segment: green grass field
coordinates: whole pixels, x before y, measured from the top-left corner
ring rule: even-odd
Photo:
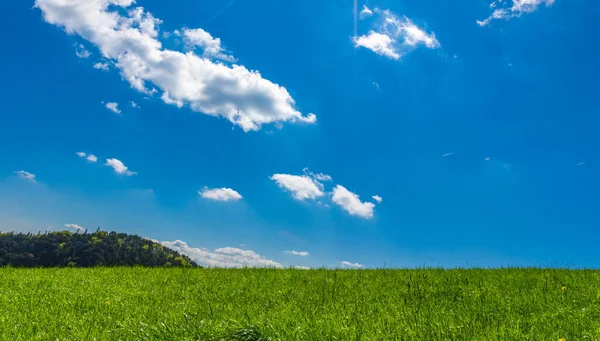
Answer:
[[[313,340],[560,340],[600,340],[600,271],[543,270],[539,269],[457,270],[424,269],[420,270],[359,270],[189,269],[107,268],[85,269],[8,269],[0,269],[0,340]]]

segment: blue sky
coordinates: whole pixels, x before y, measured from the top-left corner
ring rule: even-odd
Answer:
[[[2,113],[0,117],[0,230],[25,231],[96,228],[134,233],[162,242],[208,265],[372,267],[549,265],[597,268],[600,258],[595,250],[600,240],[598,157],[600,115],[598,50],[600,41],[595,33],[600,3],[562,0],[446,1],[433,0],[379,1],[178,1],[176,5],[154,0],[40,0],[1,2],[0,35],[5,48],[0,57]]]

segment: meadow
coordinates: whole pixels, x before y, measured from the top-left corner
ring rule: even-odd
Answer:
[[[485,269],[345,270],[150,268],[74,268],[28,269],[0,268],[0,340],[248,340],[480,340],[600,340],[600,271],[549,269]]]

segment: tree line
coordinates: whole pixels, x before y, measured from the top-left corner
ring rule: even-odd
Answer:
[[[0,232],[0,266],[25,267],[84,267],[107,266],[132,266],[136,265],[150,267],[194,267],[199,266],[188,257],[141,236],[122,233],[101,231],[99,228],[96,232],[90,233],[86,231],[83,233],[66,231],[38,233],[18,233],[12,232],[4,233]]]

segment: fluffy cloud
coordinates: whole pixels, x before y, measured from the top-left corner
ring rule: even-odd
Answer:
[[[356,263],[352,263],[347,261],[343,261],[340,263],[344,266],[354,268],[362,268],[363,266],[362,264]]]
[[[291,192],[293,197],[298,200],[315,199],[324,195],[322,184],[308,175],[304,175],[274,174],[270,179],[276,182],[280,188],[285,189]]]
[[[440,47],[440,43],[436,38],[433,32],[429,34],[420,28],[407,17],[399,17],[388,10],[382,10],[375,8],[371,13],[377,14],[378,20],[374,28],[366,34],[354,38],[355,47],[364,47],[380,55],[396,60],[400,59],[404,53],[420,45],[424,45],[428,48],[432,49]],[[361,14],[361,20],[370,15],[363,15],[363,12],[367,9],[366,5]]]
[[[113,112],[120,115],[121,111],[118,107],[118,103],[113,102],[109,102],[105,104],[106,108]]]
[[[250,70],[241,65],[227,65],[210,59],[216,46],[216,38],[193,41],[204,44],[204,52],[209,51],[207,55],[199,56],[193,52],[184,53],[163,48],[158,38],[160,20],[154,17],[142,7],[133,7],[134,0],[35,0],[35,6],[41,10],[45,21],[65,29],[68,34],[76,34],[98,47],[103,57],[113,62],[134,89],[149,94],[159,91],[147,88],[152,85],[162,91],[161,98],[166,103],[180,107],[187,105],[195,111],[214,116],[222,116],[245,131],[259,130],[262,124],[281,122],[294,122],[315,123],[317,117],[313,114],[304,115],[295,108],[295,102],[288,92],[286,88],[263,78],[258,71]],[[196,39],[199,31],[186,30],[197,34],[188,35],[187,40]]]
[[[91,154],[89,154],[89,155],[84,152],[78,152],[75,154],[81,158],[85,158],[88,162],[95,163],[97,162],[97,158],[95,155]]]
[[[109,63],[107,62],[103,63],[98,63],[94,64],[93,68],[98,69],[104,71],[108,71],[109,69]]]
[[[375,195],[371,197],[378,203],[381,203],[382,201],[382,197],[378,196],[379,195]]]
[[[209,58],[214,58],[230,62],[234,62],[235,58],[232,56],[227,54],[225,50],[221,47],[221,41],[219,38],[215,38],[209,33],[200,28],[196,29],[184,29],[183,32],[184,41],[190,46],[200,47],[203,51],[203,56]]]
[[[129,102],[131,103],[129,103],[132,108],[139,108],[139,106],[136,102],[132,101]]]
[[[135,175],[138,173],[130,171],[120,160],[113,158],[109,159],[107,159],[105,165],[112,167],[117,174],[129,176]]]
[[[359,196],[349,191],[344,187],[338,184],[333,191],[332,201],[348,212],[349,214],[359,216],[364,218],[369,219],[373,217],[373,211],[375,204],[368,202],[360,202]]]
[[[310,270],[310,267],[306,266],[294,266],[295,269],[304,270]]]
[[[368,35],[363,35],[355,39],[355,47],[363,47],[369,49],[379,55],[385,56],[392,59],[396,60],[400,59],[401,55],[397,51],[396,47],[394,46],[395,41],[391,37],[386,34],[378,33],[371,30]]]
[[[206,188],[202,191],[198,191],[198,194],[204,198],[219,201],[237,201],[243,198],[238,192],[230,188],[220,188],[210,189]]]
[[[297,251],[293,250],[291,251],[283,251],[286,253],[303,257],[305,257],[309,255],[309,253],[305,251]]]
[[[265,267],[284,268],[280,263],[267,259],[253,251],[230,247],[220,248],[213,251],[205,249],[191,247],[186,243],[180,240],[171,242],[167,241],[159,243],[180,253],[186,255],[199,264],[209,267],[238,268],[243,267]]]
[[[553,4],[555,0],[512,0],[512,6],[506,6],[502,8],[497,8],[498,5],[502,5],[503,1],[499,0],[490,4],[490,8],[495,8],[496,8],[493,12],[489,17],[483,20],[478,20],[476,21],[479,26],[485,26],[489,24],[492,20],[497,19],[503,19],[507,20],[511,18],[520,16],[524,13],[530,13],[536,11],[540,5],[545,4],[543,5],[549,6]]]
[[[35,174],[22,170],[18,170],[20,171],[15,171],[15,173],[19,178],[33,182],[35,182]]]
[[[86,231],[86,229],[85,228],[80,226],[76,224],[65,224],[64,226],[67,228],[76,229],[74,230],[82,231]]]

